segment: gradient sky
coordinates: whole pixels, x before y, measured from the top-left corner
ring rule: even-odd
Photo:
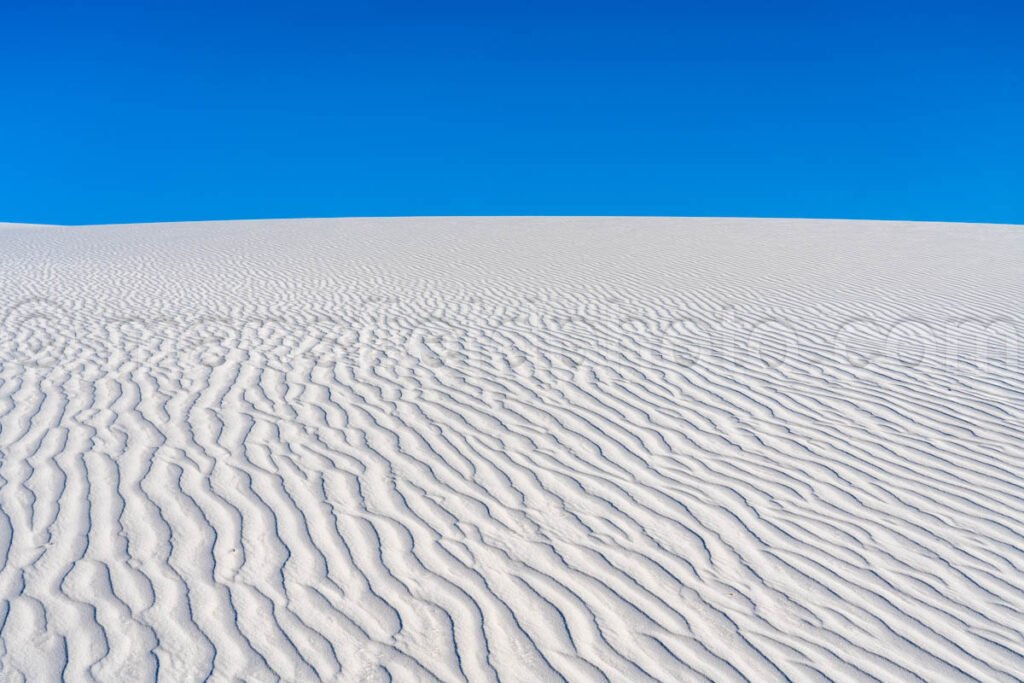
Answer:
[[[194,2],[1,0],[0,5],[0,221],[75,223],[308,216],[565,214],[778,216],[1024,222],[1024,1],[795,1],[449,2]]]

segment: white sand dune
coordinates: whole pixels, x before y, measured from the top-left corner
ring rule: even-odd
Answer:
[[[595,218],[438,218],[235,222],[43,228],[7,225],[0,234],[0,681],[202,681],[534,681],[1021,680],[1024,674],[1024,227],[839,221]]]

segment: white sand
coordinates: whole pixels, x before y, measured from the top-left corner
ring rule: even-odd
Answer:
[[[714,219],[443,218],[241,222],[48,228],[6,225],[0,234],[0,681],[40,681],[559,680],[1020,680],[1024,675],[1024,228],[989,225]]]

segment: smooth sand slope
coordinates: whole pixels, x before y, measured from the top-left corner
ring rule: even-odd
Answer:
[[[201,681],[538,681],[1021,680],[1024,674],[1024,229],[1011,226],[778,220],[587,218],[440,218],[240,222],[78,227],[3,226],[0,245],[0,681]]]

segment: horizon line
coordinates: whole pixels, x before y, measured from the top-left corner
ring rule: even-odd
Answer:
[[[151,220],[86,223],[69,223],[10,221],[0,221],[0,226],[55,227],[94,227],[140,225],[164,225],[200,223],[347,220],[421,219],[463,218],[468,219],[529,218],[634,219],[671,219],[682,220],[705,219],[728,220],[793,221],[900,223],[985,225],[1015,227],[1024,227],[1024,223],[1013,223],[979,220],[950,220],[928,219],[829,217],[809,216],[702,215],[652,214],[528,214],[405,214],[306,216],[273,216],[238,218],[211,218],[168,220]]]

